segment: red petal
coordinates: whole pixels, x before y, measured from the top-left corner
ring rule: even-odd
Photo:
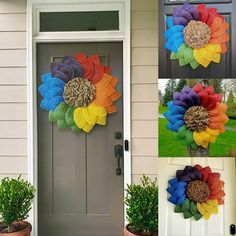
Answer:
[[[208,10],[205,4],[200,4],[197,6],[198,12],[199,10],[200,20],[203,22],[207,22],[208,18]]]
[[[200,170],[200,172],[202,175],[202,180],[206,182],[208,178],[208,175],[211,174],[212,171],[211,170],[209,166],[207,167],[206,167]]]
[[[209,197],[209,199],[213,199],[211,200],[216,199],[220,199],[225,196],[225,194],[223,190],[222,190],[216,194],[211,194]]]
[[[208,8],[208,17],[207,24],[210,26],[212,23],[214,19],[217,14],[217,9],[215,8]]]
[[[221,198],[219,199],[217,199],[219,205],[223,205],[224,204],[224,200]]]
[[[104,73],[110,74],[111,72],[111,68],[108,66],[104,66]]]
[[[214,188],[219,184],[220,178],[220,174],[218,173],[211,173],[208,175],[208,179],[207,182],[210,188]]]
[[[204,168],[198,164],[193,167],[195,168],[199,171]]]
[[[98,55],[92,55],[94,56],[90,56],[89,59],[92,63],[94,68],[94,73],[90,80],[91,80],[92,83],[95,84],[99,82],[102,78],[104,72],[103,67],[100,63],[100,59],[99,59]]]
[[[203,90],[203,86],[199,83],[195,85],[192,89],[197,93],[198,93]]]
[[[210,188],[211,192],[211,194],[216,194],[221,191],[224,185],[224,182],[223,181],[219,181],[217,186],[214,186],[214,189],[212,185]]]

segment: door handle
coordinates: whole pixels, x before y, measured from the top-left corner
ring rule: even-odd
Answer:
[[[233,223],[231,226],[230,224],[230,235],[236,235],[236,227]]]
[[[116,175],[121,175],[122,172],[120,164],[121,164],[121,159],[123,156],[123,146],[119,144],[118,144],[114,146],[114,153],[115,157],[117,160],[117,161]]]

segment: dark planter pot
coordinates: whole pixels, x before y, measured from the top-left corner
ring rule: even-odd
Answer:
[[[136,234],[132,232],[131,233],[128,229],[129,225],[126,225],[125,229],[124,227],[124,236],[158,236],[158,232],[154,232],[149,234]]]
[[[16,232],[6,233],[0,233],[0,236],[30,236],[31,230],[32,232],[32,228],[31,224],[25,221],[20,221],[22,222],[18,222],[22,225],[26,226],[25,228],[21,230]]]

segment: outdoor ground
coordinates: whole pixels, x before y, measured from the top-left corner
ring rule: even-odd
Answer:
[[[159,122],[158,126],[159,138],[159,148],[158,146],[159,157],[185,157],[186,155],[186,147],[181,145],[179,141],[175,139],[175,133],[170,131],[166,128],[167,122],[166,118],[161,118],[163,113],[167,110],[167,107],[161,106],[159,108],[159,119],[158,117]],[[226,130],[224,134],[219,135],[215,143],[210,145],[210,156],[217,157],[222,157],[229,156],[229,151],[232,150],[236,151],[236,120],[231,119],[226,125],[227,129],[232,129],[230,130]]]

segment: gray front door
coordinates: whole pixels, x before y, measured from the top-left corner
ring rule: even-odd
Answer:
[[[122,175],[116,175],[117,161],[114,155],[114,146],[117,144],[122,144],[122,140],[117,140],[114,135],[116,131],[122,131],[123,127],[122,114],[123,116],[122,97],[116,102],[117,112],[108,116],[107,125],[102,127],[98,125],[88,134],[81,133],[77,135],[68,129],[60,129],[55,125],[48,122],[48,113],[39,108],[39,104],[42,98],[38,93],[38,176],[39,181],[38,194],[38,210],[39,236],[121,236],[123,224],[123,167],[122,170]],[[40,79],[40,75],[50,71],[50,62],[66,55],[74,55],[77,53],[85,53],[87,56],[95,54],[100,55],[103,62],[111,67],[112,74],[119,79],[117,90],[122,94],[122,62],[123,58],[122,49],[122,43],[75,43],[57,44],[38,44],[37,49],[37,71],[38,85],[41,84]]]

